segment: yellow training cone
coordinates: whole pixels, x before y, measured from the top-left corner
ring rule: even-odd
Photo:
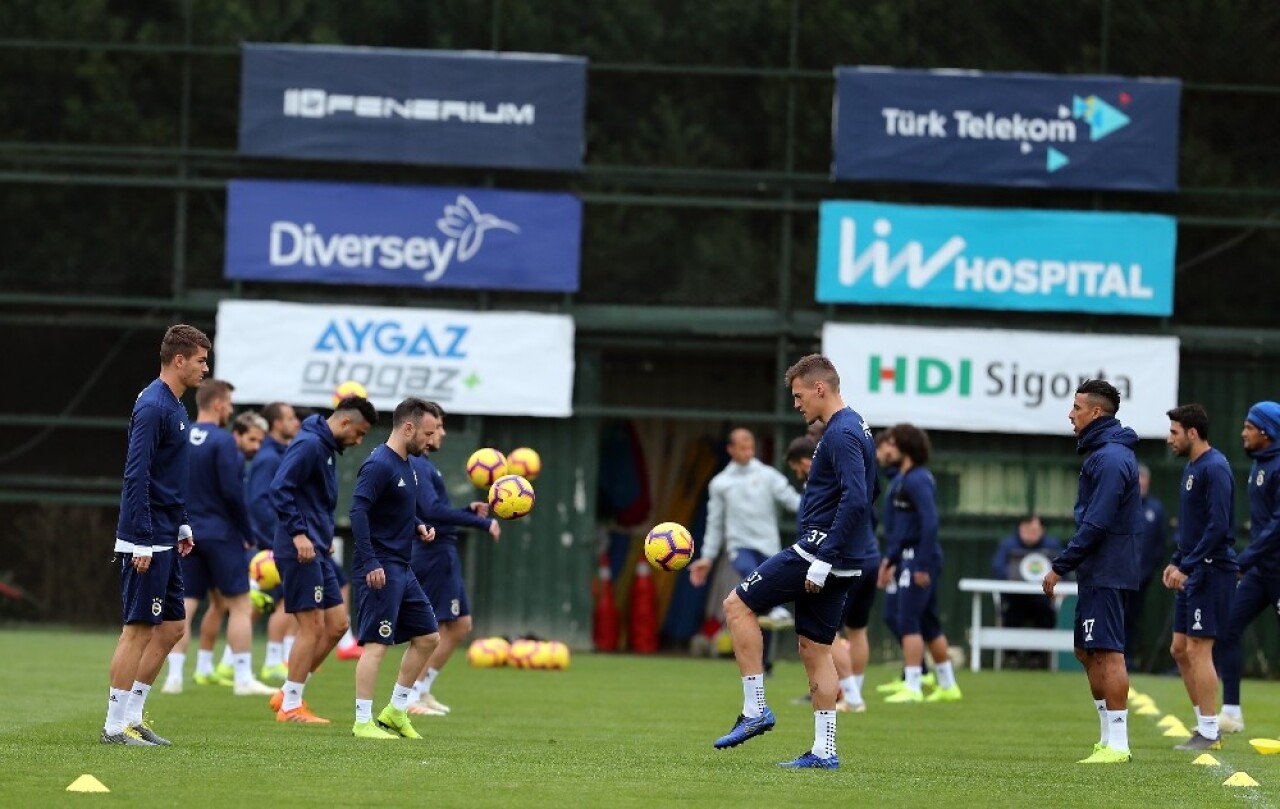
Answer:
[[[1260,784],[1246,773],[1242,771],[1234,774],[1223,782],[1222,786],[1255,787],[1260,786]]]
[[[1190,738],[1191,734],[1189,730],[1184,726],[1180,724],[1178,725],[1167,729],[1161,734],[1165,737],[1176,738]]]
[[[100,793],[106,793],[110,791],[105,785],[93,776],[89,774],[84,774],[75,779],[66,789],[66,791],[73,792]]]
[[[1163,716],[1157,723],[1157,727],[1164,728],[1174,727],[1182,724],[1180,719],[1171,714]]]
[[[1280,753],[1280,740],[1263,738],[1250,739],[1250,743],[1258,753],[1265,755],[1270,755]]]
[[[1153,704],[1148,703],[1141,706],[1136,710],[1136,714],[1141,715],[1159,715],[1160,713],[1159,709]]]
[[[1129,702],[1136,704],[1151,704],[1155,701],[1148,695],[1140,693],[1129,696]]]
[[[1216,766],[1220,763],[1212,755],[1205,753],[1196,758],[1191,762],[1193,765],[1212,766]]]
[[[1127,695],[1129,699],[1132,699],[1140,694],[1136,690],[1129,686]]]

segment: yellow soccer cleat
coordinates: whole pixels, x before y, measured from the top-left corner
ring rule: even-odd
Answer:
[[[1106,764],[1127,763],[1132,760],[1132,755],[1129,749],[1122,750],[1118,750],[1108,747],[1099,747],[1095,744],[1095,750],[1091,755],[1084,759],[1077,761],[1078,764]]]
[[[423,738],[414,728],[406,711],[387,705],[380,713],[377,718],[377,724],[389,731],[405,738],[416,739]]]
[[[948,688],[938,688],[923,700],[928,703],[949,702],[959,702],[962,698],[962,693],[958,686],[954,685]]]
[[[905,687],[895,693],[887,697],[884,701],[891,704],[912,703],[921,703],[925,701],[922,692]]]
[[[352,733],[354,737],[361,738],[385,740],[390,739],[398,739],[399,735],[387,731],[378,726],[378,724],[372,721],[368,721],[360,722],[358,721],[353,724]]]

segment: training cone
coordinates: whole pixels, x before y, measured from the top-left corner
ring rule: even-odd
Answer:
[[[1162,735],[1165,737],[1176,738],[1190,738],[1191,733],[1184,725],[1180,724],[1179,725],[1170,727],[1165,730]]]
[[[1145,716],[1154,715],[1159,715],[1160,713],[1159,709],[1153,704],[1148,703],[1141,706],[1136,710],[1136,714]]]
[[[1265,738],[1255,738],[1250,740],[1250,743],[1257,752],[1263,755],[1270,755],[1280,753],[1280,740]]]
[[[1166,714],[1157,723],[1157,727],[1164,728],[1175,727],[1182,724],[1180,720],[1175,716],[1171,714]]]
[[[1216,766],[1219,764],[1218,760],[1208,753],[1204,753],[1191,762],[1193,765],[1210,766]]]
[[[1127,694],[1128,699],[1132,699],[1136,697],[1140,693],[1131,687],[1129,687]]]
[[[1249,787],[1256,787],[1261,785],[1245,772],[1241,771],[1234,774],[1223,782],[1222,786]]]
[[[102,793],[106,793],[110,791],[105,785],[92,775],[88,774],[84,774],[75,779],[65,790],[69,792]]]

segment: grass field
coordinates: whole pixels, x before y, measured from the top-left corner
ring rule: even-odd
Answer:
[[[158,732],[175,741],[172,748],[112,748],[97,743],[105,708],[106,670],[115,637],[105,633],[0,630],[0,806],[99,805],[163,806],[358,805],[455,807],[856,806],[1280,806],[1280,756],[1259,756],[1247,744],[1248,736],[1280,736],[1280,683],[1245,682],[1247,733],[1229,738],[1217,768],[1195,766],[1158,731],[1155,717],[1131,716],[1132,765],[1077,767],[1097,737],[1097,722],[1082,674],[1031,672],[960,674],[965,700],[959,704],[886,706],[872,700],[868,714],[839,716],[840,771],[786,772],[774,765],[805,750],[812,741],[812,714],[790,700],[808,689],[800,663],[781,661],[766,690],[779,721],[774,732],[729,751],[713,751],[710,741],[728,729],[740,708],[741,687],[732,661],[577,654],[569,671],[473,670],[457,657],[437,682],[436,695],[454,709],[449,717],[416,719],[425,741],[370,742],[351,738],[354,664],[330,660],[308,688],[308,702],[335,723],[327,728],[277,724],[261,698],[235,698],[226,689],[188,687],[182,696],[151,696],[148,706]],[[1190,712],[1177,679],[1141,676],[1133,686],[1190,723]],[[64,787],[87,772],[110,788],[110,794],[67,794]],[[1221,782],[1238,769],[1260,781],[1259,788],[1222,787]],[[392,672],[387,670],[375,704],[375,713],[389,696]],[[888,668],[869,671],[872,686],[893,676]]]

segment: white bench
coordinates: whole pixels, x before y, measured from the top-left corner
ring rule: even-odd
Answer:
[[[997,619],[1000,614],[1000,594],[1043,594],[1041,583],[1034,582],[986,579],[964,578],[959,581],[959,590],[972,593],[970,641],[970,670],[976,672],[981,669],[981,656],[984,649],[995,650],[994,665],[998,671],[1001,667],[1003,650],[1061,652],[1074,650],[1074,630],[1067,629],[1008,628],[996,625],[982,625],[982,600],[983,594],[991,594],[995,603]],[[1078,595],[1078,585],[1073,582],[1059,582],[1055,589],[1055,606],[1060,606],[1064,597]],[[1050,665],[1053,670],[1057,670],[1057,654],[1050,654]]]

